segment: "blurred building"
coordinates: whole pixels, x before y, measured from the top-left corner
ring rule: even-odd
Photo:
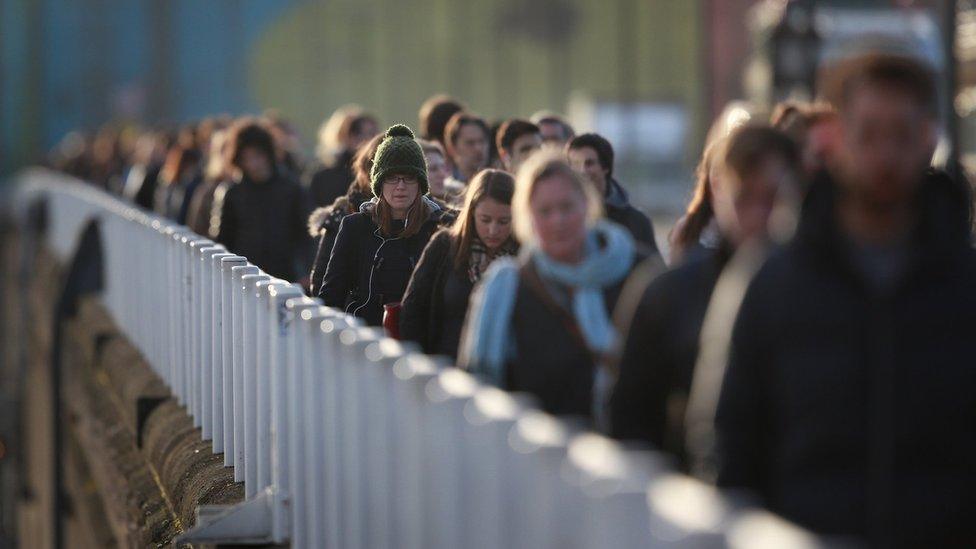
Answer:
[[[322,119],[338,106],[354,101],[375,112],[383,122],[404,121],[415,125],[418,107],[425,97],[440,91],[455,95],[486,117],[527,116],[541,108],[565,112],[571,104],[585,106],[579,112],[629,112],[630,105],[641,105],[646,119],[663,119],[673,135],[658,145],[672,157],[675,140],[683,163],[693,156],[707,119],[702,108],[706,97],[701,41],[704,2],[625,0],[496,0],[484,2],[469,0],[206,0],[148,0],[125,2],[102,0],[6,0],[0,3],[0,147],[5,171],[34,158],[73,128],[94,128],[108,120],[139,123],[180,122],[216,113],[260,112],[273,107],[292,120],[309,141]],[[626,126],[619,132],[622,139],[637,133]],[[599,126],[597,120],[583,119],[580,126]]]

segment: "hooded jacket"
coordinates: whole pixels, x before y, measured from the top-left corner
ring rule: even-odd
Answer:
[[[645,246],[645,251],[652,256],[660,253],[657,246],[652,225],[649,218],[630,204],[628,193],[614,178],[608,176],[606,193],[604,202],[607,218],[616,223],[626,228],[637,242]]]
[[[342,218],[318,295],[325,305],[341,309],[346,312],[362,318],[370,325],[378,326],[382,323],[383,305],[400,301],[420,256],[431,237],[438,227],[453,222],[453,215],[442,209],[431,199],[423,197],[423,204],[429,214],[419,232],[407,238],[383,236],[373,218],[374,202],[363,202],[359,212]]]
[[[317,295],[320,288],[322,279],[325,274],[341,221],[346,216],[358,212],[362,203],[369,201],[372,195],[369,193],[353,190],[346,194],[339,197],[329,206],[317,207],[308,218],[308,230],[311,237],[317,241],[317,248],[310,276],[310,295]]]
[[[864,251],[857,252],[836,226],[834,184],[826,177],[812,186],[793,243],[771,255],[748,287],[733,333],[731,354],[716,412],[718,481],[720,486],[753,489],[771,510],[819,533],[860,538],[877,547],[976,546],[976,407],[976,255],[971,247],[966,196],[948,177],[930,172],[918,190],[916,222],[901,273],[883,285],[864,272]]]

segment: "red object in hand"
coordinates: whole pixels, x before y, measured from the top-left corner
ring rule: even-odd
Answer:
[[[402,306],[401,302],[390,303],[384,304],[384,312],[382,324],[388,336],[398,340],[400,339],[399,320],[399,314]]]

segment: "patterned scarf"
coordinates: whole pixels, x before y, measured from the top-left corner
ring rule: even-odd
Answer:
[[[479,238],[473,238],[471,244],[468,271],[469,280],[473,283],[477,283],[493,261],[500,257],[517,255],[518,250],[518,246],[512,239],[508,239],[499,249],[493,252],[486,247]]]

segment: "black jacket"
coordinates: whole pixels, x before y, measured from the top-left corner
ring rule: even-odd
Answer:
[[[730,256],[730,249],[724,247],[718,250],[711,250],[657,277],[644,290],[631,320],[619,366],[619,375],[611,401],[611,435],[617,438],[644,441],[675,456],[683,465],[685,457],[684,430],[684,413],[698,352],[700,331],[715,284]]]
[[[344,217],[341,221],[329,261],[318,295],[327,306],[338,308],[362,318],[370,325],[378,326],[382,323],[383,305],[401,301],[412,273],[426,245],[441,223],[448,223],[453,220],[446,211],[427,205],[431,212],[419,232],[407,238],[383,237],[370,212],[364,211]]]
[[[770,256],[749,287],[735,324],[731,354],[716,417],[720,485],[755,489],[770,509],[819,533],[862,537],[875,546],[931,547],[976,546],[976,367],[976,256],[971,246],[965,199],[958,187],[943,177],[929,176],[918,191],[918,220],[904,273],[886,290],[861,273],[847,240],[840,234],[834,215],[834,187],[829,180],[820,181],[811,189],[794,242]]]
[[[351,191],[347,194],[339,197],[330,205],[317,208],[309,215],[308,226],[309,235],[317,241],[317,248],[310,276],[310,295],[317,295],[321,286],[321,281],[325,274],[341,221],[346,216],[358,212],[361,204],[372,198],[372,194]]]
[[[526,391],[539,399],[542,409],[555,415],[571,415],[592,419],[594,377],[600,360],[587,347],[572,312],[552,292],[559,291],[554,282],[548,282],[539,277],[531,261],[523,259],[512,317],[512,334],[514,338],[514,357],[506,363],[503,388],[512,391]],[[627,276],[603,290],[604,302],[609,315],[613,312]],[[641,253],[636,256],[632,267],[647,257]]]
[[[341,154],[334,165],[328,166],[319,165],[305,174],[304,181],[314,207],[321,207],[331,205],[338,198],[346,194],[348,189],[354,178],[351,168],[351,162],[355,151],[348,151]]]
[[[614,178],[608,178],[605,198],[604,202],[607,218],[612,221],[626,228],[637,242],[643,245],[650,254],[659,254],[652,225],[648,217],[631,205],[626,191]]]
[[[400,335],[402,339],[418,342],[425,353],[444,355],[456,359],[462,330],[469,302],[470,295],[474,285],[465,271],[459,271],[454,267],[455,254],[453,238],[449,230],[443,230],[434,235],[421,257],[404,295],[400,319]]]
[[[292,281],[298,281],[297,274],[306,272],[311,243],[305,229],[305,224],[309,211],[307,199],[304,191],[296,182],[276,174],[272,179],[264,183],[258,183],[245,179],[228,187],[216,207],[220,213],[216,241],[224,245],[230,252],[241,255],[270,275]]]

